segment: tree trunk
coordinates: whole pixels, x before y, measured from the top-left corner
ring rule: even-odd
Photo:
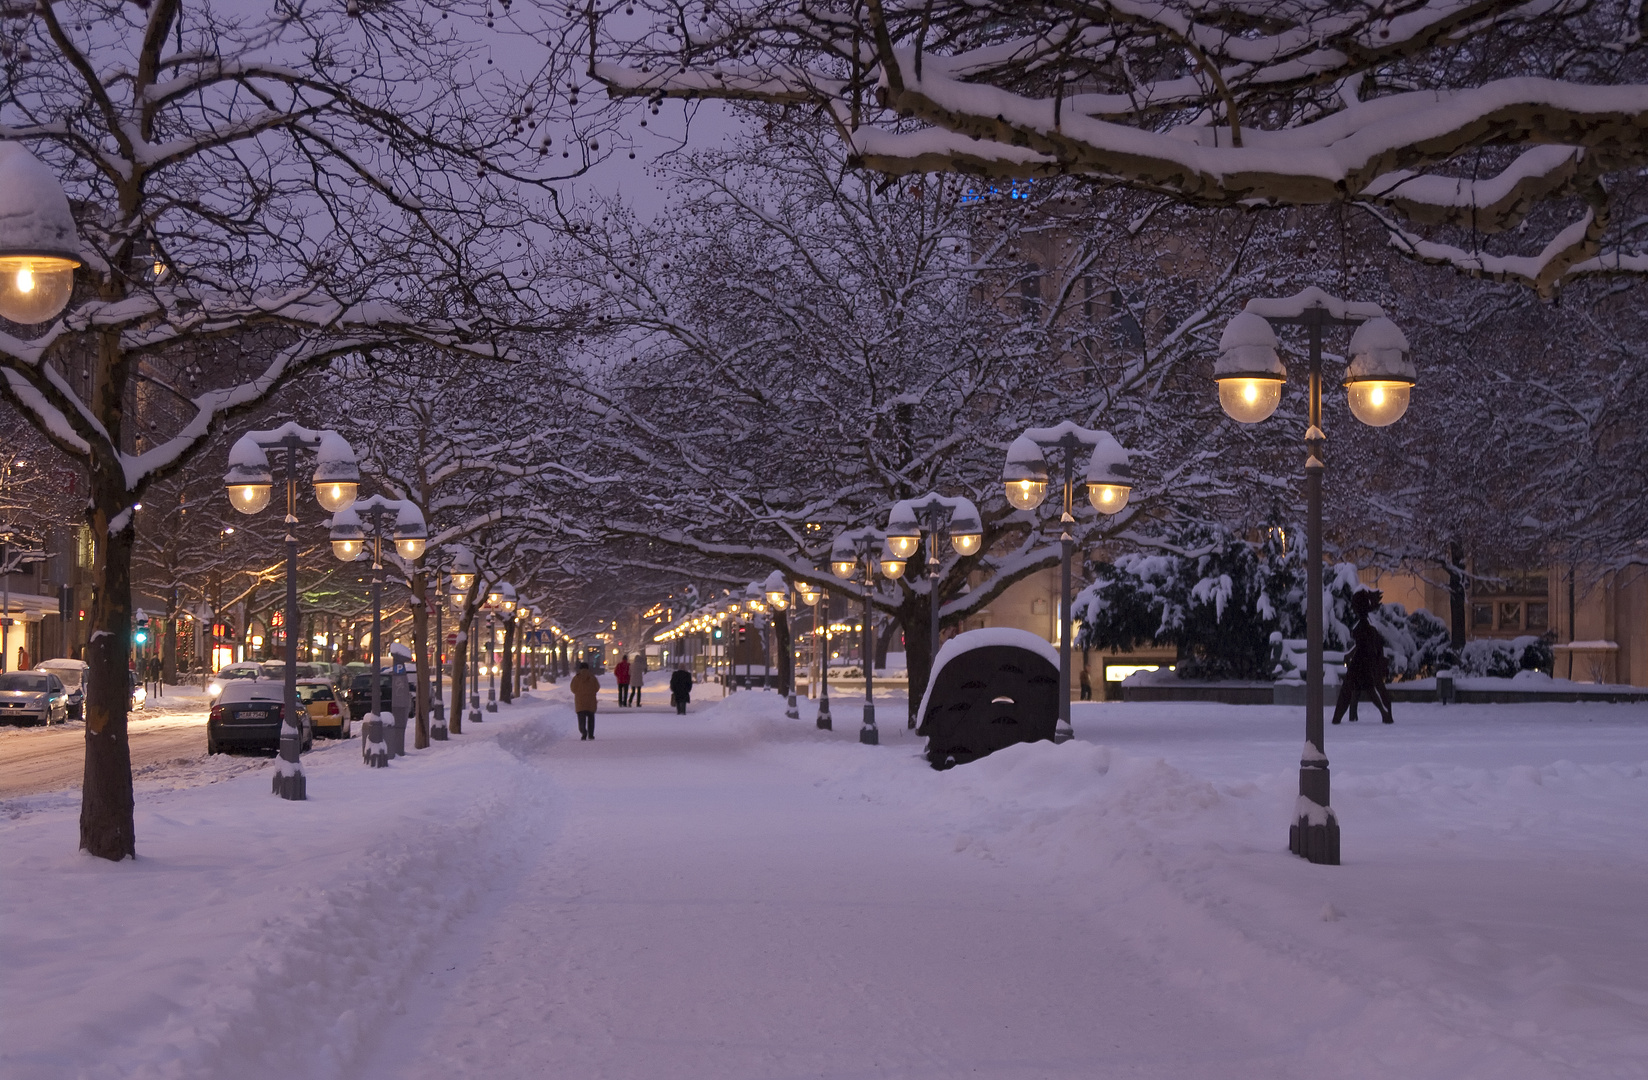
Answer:
[[[775,643],[777,688],[779,693],[788,696],[793,690],[793,651],[790,628],[790,612],[777,612],[773,622]],[[667,670],[669,666],[666,661],[662,666]]]
[[[105,470],[94,468],[92,479],[94,502],[89,518],[96,544],[95,575],[99,583],[92,600],[90,632],[86,655],[89,667],[84,707],[86,748],[80,821],[80,849],[115,862],[135,855],[134,800],[127,722],[130,699],[130,668],[132,621],[131,594],[131,559],[135,540],[124,476],[109,476]],[[124,514],[124,527],[111,535],[110,522]]]
[[[1447,564],[1449,583],[1450,617],[1450,643],[1456,651],[1464,648],[1466,637],[1466,581],[1464,573],[1465,556],[1462,546],[1457,540],[1449,544]]]
[[[930,678],[934,656],[930,641],[930,594],[910,592],[899,609],[898,618],[903,627],[908,679],[909,717],[919,726],[921,718],[916,715]],[[912,632],[911,626],[919,628]]]
[[[504,633],[501,662],[500,695],[502,703],[507,704],[513,701],[514,674],[513,648],[517,619],[507,619],[504,623]]]
[[[425,749],[430,745],[429,728],[430,673],[428,641],[427,577],[420,565],[414,572],[411,585],[413,653],[416,658],[416,690],[414,704],[415,731],[414,736],[414,749]]]
[[[451,704],[448,714],[448,729],[450,734],[461,734],[463,730],[463,712],[467,687],[467,661],[469,650],[469,634],[473,618],[473,611],[466,605],[459,620],[452,657],[453,667],[451,682]]]

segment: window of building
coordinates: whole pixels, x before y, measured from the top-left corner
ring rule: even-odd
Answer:
[[[1033,315],[1039,310],[1041,302],[1042,276],[1041,269],[1038,264],[1031,262],[1024,265],[1024,275],[1020,281],[1021,301],[1021,315]]]
[[[1471,608],[1471,619],[1473,628],[1482,629],[1493,629],[1493,605],[1489,603],[1472,603]]]
[[[1522,626],[1523,603],[1519,601],[1501,601],[1499,605],[1499,628],[1503,630],[1520,630]]]
[[[1121,293],[1114,289],[1111,294],[1111,307],[1116,313],[1114,326],[1117,346],[1137,350],[1144,348],[1144,336],[1141,326],[1128,309]]]
[[[1536,632],[1545,632],[1549,627],[1549,605],[1545,602],[1530,602],[1526,604],[1524,628],[1531,633]]]

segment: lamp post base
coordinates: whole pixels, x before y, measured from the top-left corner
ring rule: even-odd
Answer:
[[[833,730],[833,724],[829,706],[829,700],[827,696],[821,698],[816,723],[817,729],[828,731]]]
[[[283,799],[290,801],[306,801],[306,777],[299,763],[282,759],[277,762],[272,784],[272,792]]]
[[[382,714],[368,714],[363,731],[363,762],[373,768],[386,768],[391,756],[390,749],[385,739],[385,723],[382,718]]]
[[[1340,831],[1337,819],[1330,808],[1315,807],[1310,813],[1301,814],[1290,828],[1289,848],[1291,852],[1314,864],[1327,865],[1340,865]]]
[[[1067,722],[1059,721],[1056,725],[1053,740],[1057,745],[1072,740],[1074,737],[1073,729]]]
[[[795,693],[791,692],[788,696],[787,701],[787,706],[785,715],[787,719],[800,719]]]
[[[468,722],[472,724],[478,724],[482,722],[482,716],[479,708],[472,708],[468,717]]]
[[[863,722],[859,735],[859,741],[865,745],[879,745],[879,734],[875,718],[875,707],[871,704],[864,705]]]
[[[429,733],[429,738],[433,741],[448,741],[449,738],[447,725],[442,721],[431,725]]]

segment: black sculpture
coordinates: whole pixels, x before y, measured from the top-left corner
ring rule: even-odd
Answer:
[[[937,770],[974,760],[1015,743],[1053,739],[1057,720],[1059,680],[1057,665],[1033,649],[1000,642],[1004,631],[978,631],[980,644],[966,648],[966,633],[948,643],[933,674],[917,734],[928,738],[927,760]]]
[[[1384,638],[1368,618],[1382,603],[1382,593],[1378,590],[1366,589],[1355,592],[1350,599],[1355,620],[1351,632],[1353,644],[1345,659],[1345,672],[1340,687],[1332,723],[1339,724],[1348,707],[1351,722],[1357,722],[1357,703],[1364,696],[1373,701],[1386,724],[1393,723],[1391,700],[1386,688],[1387,670]]]

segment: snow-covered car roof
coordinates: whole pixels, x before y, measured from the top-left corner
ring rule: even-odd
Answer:
[[[218,704],[223,704],[263,700],[280,703],[283,698],[284,687],[282,683],[271,680],[256,679],[258,680],[236,680],[226,685],[218,699]]]
[[[85,671],[89,670],[89,664],[84,661],[68,658],[57,658],[40,661],[33,666],[37,669],[57,671],[62,670],[74,670]]]

